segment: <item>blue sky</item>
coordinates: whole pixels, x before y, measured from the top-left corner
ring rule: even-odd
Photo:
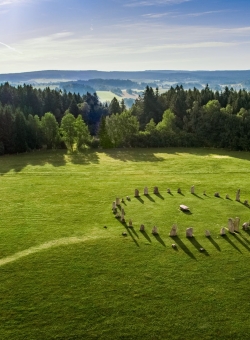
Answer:
[[[58,0],[0,0],[0,73],[20,72],[38,70],[65,69],[74,70],[154,70],[158,69],[177,70],[217,70],[250,69],[250,0],[244,0],[104,0],[72,0],[68,1]]]

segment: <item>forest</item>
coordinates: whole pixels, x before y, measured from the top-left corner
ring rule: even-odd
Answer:
[[[186,90],[181,86],[172,87],[163,94],[148,85],[130,109],[126,108],[123,99],[120,103],[115,97],[110,103],[101,103],[96,93],[89,93],[82,95],[60,90],[53,90],[47,87],[43,90],[25,84],[15,87],[8,83],[0,84],[0,155],[25,152],[43,148],[66,148],[72,151],[87,147],[99,148],[130,147],[166,147],[170,146],[226,148],[232,150],[250,150],[250,92],[243,90],[236,91],[232,88],[225,87],[223,91],[212,91],[208,85],[201,91],[195,88]]]

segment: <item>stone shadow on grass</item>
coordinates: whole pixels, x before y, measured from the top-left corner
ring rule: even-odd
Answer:
[[[197,250],[201,252],[201,250],[199,249],[203,248],[204,250],[202,252],[204,255],[209,256],[210,256],[209,254],[203,247],[197,240],[195,237],[188,237],[187,239],[192,243]]]
[[[221,249],[217,242],[210,236],[208,237],[207,238],[218,251],[221,251]]]
[[[127,232],[130,236],[134,242],[137,246],[138,247],[140,247],[139,244],[135,238],[132,232],[131,233],[132,228],[127,226],[127,223],[126,222],[122,222],[122,221],[118,219],[118,220],[125,228]],[[137,236],[139,239],[138,235]]]
[[[146,231],[140,231],[141,235],[142,234],[151,244],[152,242],[149,236]]]
[[[152,234],[159,243],[161,243],[165,248],[166,246],[166,245],[164,241],[162,239],[159,234]]]
[[[195,193],[192,194],[192,195],[200,199],[204,200],[204,198]]]
[[[146,197],[150,200],[150,201],[155,202],[155,201],[149,194],[147,195],[143,195]]]
[[[164,200],[164,197],[159,193],[154,195],[156,195],[156,196],[163,200]]]
[[[250,205],[243,204],[245,203],[240,201],[238,202],[247,208],[250,209]]]
[[[244,247],[249,251],[250,251],[250,249],[248,245],[242,241],[236,233],[235,232],[234,236],[237,241]]]
[[[134,197],[141,203],[144,204],[144,201],[140,196],[136,196],[138,197]]]
[[[240,232],[239,235],[243,238],[246,243],[250,244],[250,240],[249,240],[243,235],[244,234]],[[248,234],[250,233],[248,231],[244,231]]]
[[[131,231],[132,228],[127,226],[126,222],[125,224],[124,222],[123,224],[126,229],[128,233],[129,234],[136,245],[138,247],[140,247],[138,242],[135,238],[132,232]]]
[[[227,235],[222,236],[223,240],[224,239],[233,247],[239,252],[242,253],[240,249],[235,245]]]
[[[174,242],[175,240],[175,242],[188,256],[197,261],[196,257],[193,254],[188,248],[182,241],[178,236],[171,237],[171,238]]]
[[[130,226],[129,228],[135,236],[139,239],[139,237],[133,226]]]

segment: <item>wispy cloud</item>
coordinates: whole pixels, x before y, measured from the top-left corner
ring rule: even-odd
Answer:
[[[129,2],[124,5],[126,7],[134,7],[149,6],[166,5],[175,5],[191,1],[193,0],[153,0],[155,1],[149,0],[140,1],[136,0],[134,0]]]
[[[230,12],[230,10],[219,10],[215,11],[210,11],[200,12],[188,13],[172,12],[154,13],[143,14],[142,17],[148,18],[151,19],[155,19],[165,17],[167,16],[172,18],[185,17],[197,17],[215,14],[226,13]]]
[[[10,50],[16,53],[21,54],[23,53],[10,46],[2,42],[0,42],[0,45],[4,46]]]

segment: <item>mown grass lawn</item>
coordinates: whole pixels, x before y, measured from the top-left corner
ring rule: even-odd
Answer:
[[[250,314],[249,285],[250,273],[250,234],[242,229],[238,234],[221,237],[219,233],[221,227],[227,227],[228,218],[240,217],[242,223],[250,220],[250,210],[242,202],[250,199],[250,153],[205,149],[123,149],[125,150],[87,151],[82,154],[67,155],[64,151],[41,152],[0,157],[0,202],[1,206],[0,223],[0,339],[191,339],[250,339]],[[126,220],[132,219],[134,228],[127,228],[114,217],[111,208],[116,197],[123,197]],[[173,239],[168,236],[173,223],[178,225],[178,237]],[[193,226],[195,236],[192,240],[185,238],[185,229]],[[179,210],[180,203],[190,207],[191,214],[185,214]],[[241,188],[241,203],[235,201],[235,192]],[[159,236],[152,236],[151,231],[155,224],[159,230]],[[140,189],[140,199],[134,198],[134,188]],[[149,189],[150,196],[143,196],[143,189],[146,185]],[[160,195],[153,195],[154,185],[159,187]],[[145,224],[146,232],[142,234],[139,229],[141,223]],[[211,230],[211,238],[205,238],[205,229]],[[191,185],[195,185],[196,195],[190,193]],[[217,190],[222,198],[213,197]],[[173,242],[178,246],[175,251],[171,246]],[[178,186],[182,189],[182,195],[177,193]],[[171,189],[173,195],[167,194],[167,188]],[[131,201],[126,200],[127,195],[131,197]],[[226,193],[231,197],[225,200]],[[121,235],[125,230],[127,237]],[[201,247],[207,251],[200,252]]]

